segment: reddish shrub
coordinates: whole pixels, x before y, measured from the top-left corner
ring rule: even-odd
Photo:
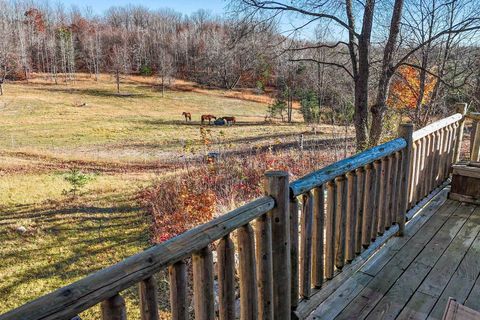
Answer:
[[[164,241],[193,227],[211,220],[217,213],[231,210],[245,202],[262,195],[262,180],[265,170],[286,170],[292,175],[291,179],[295,179],[320,168],[334,161],[334,153],[323,150],[306,151],[292,150],[275,153],[268,152],[262,153],[253,153],[249,156],[221,158],[214,163],[191,165],[176,174],[159,180],[150,187],[142,191],[140,197],[142,204],[147,207],[153,218],[153,235],[152,240],[156,243]]]

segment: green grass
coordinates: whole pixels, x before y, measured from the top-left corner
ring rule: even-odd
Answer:
[[[165,97],[144,78],[134,78],[122,84],[122,92],[128,92],[130,96],[117,96],[113,80],[105,76],[98,83],[84,78],[71,85],[56,85],[37,79],[30,83],[9,83],[4,86],[5,95],[0,97],[0,243],[0,295],[2,299],[0,314],[141,251],[150,245],[149,234],[150,219],[134,199],[137,192],[159,176],[169,174],[169,169],[147,165],[165,161],[179,161],[180,156],[192,151],[199,153],[205,151],[198,118],[204,113],[236,116],[239,124],[227,127],[209,127],[213,150],[226,150],[297,139],[298,135],[308,129],[305,125],[267,124],[263,122],[266,106],[261,97],[249,95],[242,99],[232,98],[232,93],[219,90],[190,90],[167,91]],[[89,173],[96,172],[96,178],[87,185],[78,198],[74,199],[62,192],[69,188],[63,176],[72,166]],[[126,292],[128,313],[133,319],[138,318],[138,304],[135,287]],[[165,274],[159,274],[159,284],[162,307],[168,303]],[[82,314],[83,319],[98,319],[98,307]],[[193,118],[192,124],[183,124],[182,111],[192,112]],[[17,227],[26,227],[26,233],[18,232]],[[87,103],[87,107],[74,107],[82,103]],[[242,98],[242,91],[234,94]],[[166,311],[163,318],[169,318]]]

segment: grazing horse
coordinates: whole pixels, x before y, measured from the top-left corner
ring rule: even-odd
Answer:
[[[187,121],[191,121],[191,113],[189,112],[183,112],[182,114],[185,118],[186,123]]]
[[[236,118],[234,117],[223,117],[223,118],[227,123],[228,124],[235,124],[236,122]]]
[[[214,119],[218,119],[215,116],[211,115],[202,115],[201,118],[201,124],[205,124],[204,123],[207,119],[210,125],[211,124],[211,120]]]

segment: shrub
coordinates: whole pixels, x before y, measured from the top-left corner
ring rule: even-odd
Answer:
[[[300,104],[300,111],[306,123],[320,123],[320,107],[318,103],[318,99],[316,94],[312,91],[308,91],[302,94]]]
[[[139,199],[142,205],[147,208],[153,219],[152,231],[153,231],[152,241],[156,243],[164,241],[215,217],[216,213],[228,211],[263,194],[262,181],[264,172],[268,170],[288,170],[293,179],[320,168],[334,160],[334,153],[317,150],[308,150],[300,151],[296,149],[279,152],[252,152],[246,155],[226,158],[221,157],[215,162],[187,166],[184,171],[180,172],[156,182],[152,186],[141,191]]]
[[[70,185],[70,189],[68,190],[64,190],[63,193],[66,194],[72,194],[74,198],[75,197],[77,196],[79,191],[84,187],[85,187],[87,183],[93,180],[95,178],[91,175],[85,174],[80,171],[81,170],[75,169],[71,169],[68,173],[64,175],[64,180],[67,181]]]
[[[277,98],[274,102],[274,103],[268,106],[267,111],[267,117],[272,118],[276,118],[274,117],[280,116],[282,120],[283,123],[284,121],[284,117],[287,110],[287,105],[286,101],[282,98]]]
[[[140,75],[145,76],[151,76],[153,73],[153,71],[151,67],[147,65],[142,65],[139,70],[140,74]]]

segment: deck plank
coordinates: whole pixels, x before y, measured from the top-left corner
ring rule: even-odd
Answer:
[[[452,277],[454,273],[462,262],[465,255],[470,248],[480,230],[480,217],[475,210],[444,253],[435,265],[399,315],[397,319],[426,319],[430,311],[434,306],[440,296]],[[443,304],[440,316],[441,318],[445,304]],[[469,208],[465,206],[458,209]]]
[[[454,247],[452,254],[457,253],[454,249],[462,244],[470,233],[472,228],[472,224],[468,224],[467,221],[474,210],[474,206],[460,206],[449,219],[440,229],[426,246],[409,266],[406,270],[378,303],[366,319],[372,320],[377,319],[395,319],[422,282],[430,273],[438,264],[440,269],[445,266],[450,266],[450,262],[445,259],[445,263],[440,263],[442,258],[450,247]],[[459,264],[461,259],[475,237],[477,232],[475,230],[475,234],[471,239],[464,251],[458,259]],[[406,248],[399,253],[398,257],[401,258],[405,252],[409,252],[411,248]],[[445,286],[456,268],[457,264],[452,267],[453,269],[446,280]],[[424,293],[430,294],[432,291],[427,290]]]
[[[480,311],[480,276],[479,276],[476,281],[474,285],[465,302],[465,306],[475,310]],[[478,260],[477,258],[477,262],[478,264]]]
[[[409,254],[400,255],[404,250],[398,251],[396,255],[377,273],[375,277],[347,307],[338,315],[337,319],[362,319],[366,317],[403,272],[422,250],[424,247],[436,233],[446,222],[459,206],[459,203],[449,200],[432,216],[412,238],[408,240],[406,244],[402,248],[409,248],[405,251]],[[402,268],[402,264],[406,264],[405,267]]]
[[[410,221],[406,224],[404,237],[393,237],[393,234],[398,230],[398,226],[393,226],[380,237],[367,249],[357,256],[351,264],[347,264],[333,279],[329,281],[320,289],[313,289],[314,294],[308,300],[304,300],[300,303],[295,311],[296,316],[301,319],[307,318],[310,315],[320,306],[337,290],[343,290],[342,287],[349,278],[355,274],[358,270],[366,265],[371,265],[377,263],[373,260],[379,260],[379,254],[383,255],[388,247],[394,247],[395,252],[407,242],[429,219],[436,211],[440,209],[445,202],[450,202],[457,207],[456,202],[447,199],[449,189],[441,186],[438,192],[433,193],[423,200],[424,207],[416,207],[409,212]],[[385,259],[391,260],[392,255],[386,255]],[[390,238],[387,243],[383,244],[386,238]],[[383,263],[383,259],[380,259]]]
[[[463,304],[467,299],[474,286],[476,280],[480,275],[480,233],[477,233],[475,240],[470,247],[459,266],[453,275],[431,312],[428,318],[431,319],[441,319],[445,308],[449,298],[452,297],[459,303]],[[477,223],[480,223],[480,207],[475,212]]]

